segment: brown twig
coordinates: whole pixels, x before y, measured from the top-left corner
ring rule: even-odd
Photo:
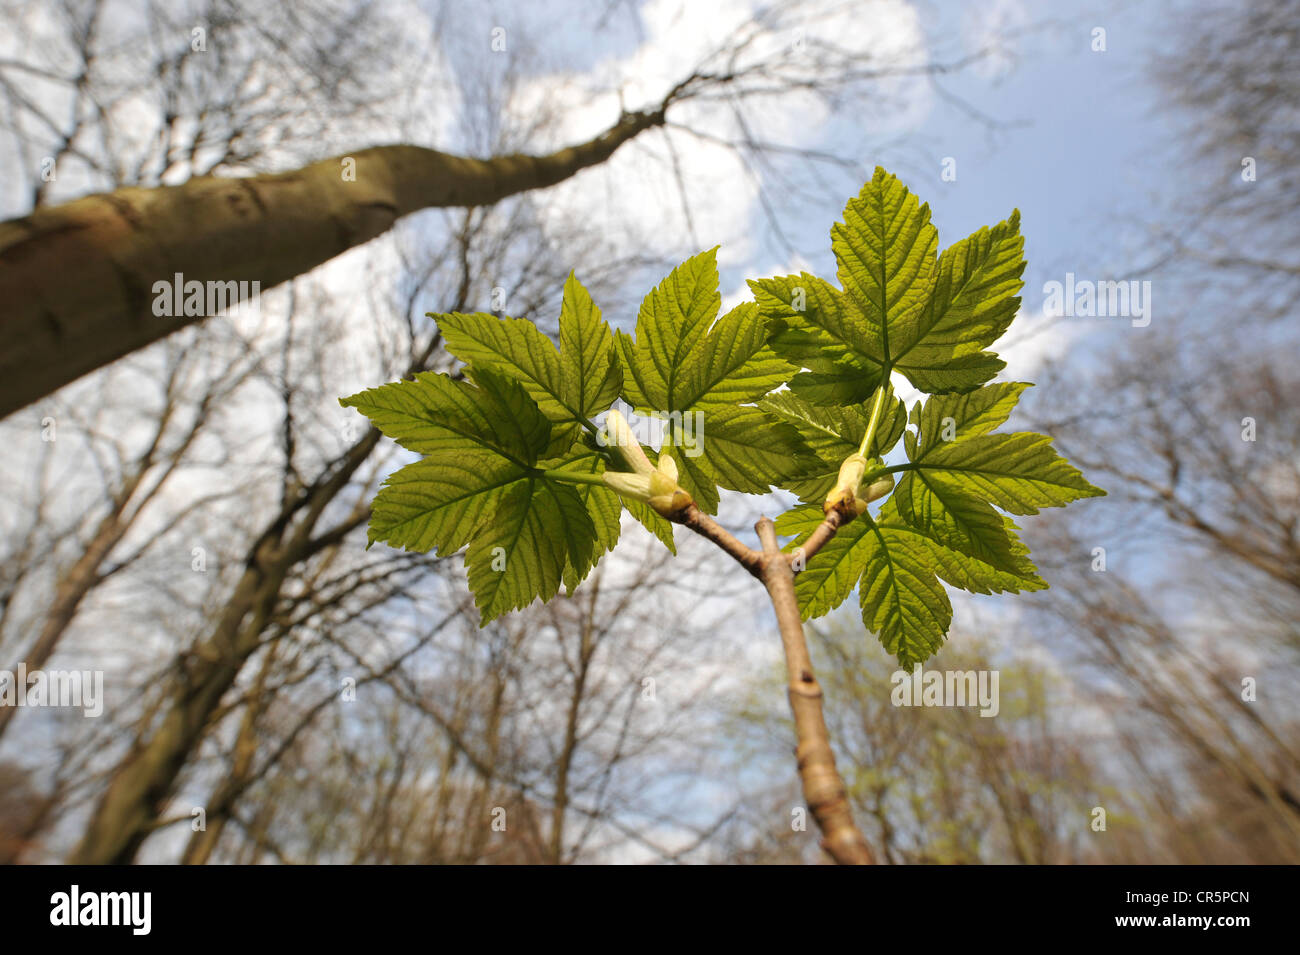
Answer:
[[[718,545],[764,584],[775,610],[785,653],[789,681],[788,694],[795,724],[797,741],[796,758],[805,800],[822,833],[822,846],[838,864],[872,864],[874,860],[864,836],[854,823],[846,787],[836,767],[822,708],[823,693],[814,676],[794,587],[792,557],[780,551],[773,522],[764,516],[755,527],[764,548],[761,552],[746,546],[693,504],[672,518]],[[833,510],[802,547],[803,559],[811,558],[836,532],[843,521],[838,512]]]
[[[674,519],[711,541],[731,556],[752,575],[761,580],[763,572],[763,556],[740,541],[693,503],[683,511],[679,519],[675,514]]]
[[[801,560],[804,565],[835,535],[840,527],[847,522],[839,510],[831,510],[826,516],[824,520],[801,546],[790,557],[791,561]]]

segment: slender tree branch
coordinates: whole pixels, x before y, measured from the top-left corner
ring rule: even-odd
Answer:
[[[822,833],[822,846],[838,864],[874,864],[874,858],[863,835],[854,822],[846,786],[836,767],[822,708],[823,693],[814,676],[795,591],[792,557],[780,551],[773,522],[764,516],[755,526],[764,550],[760,553],[745,545],[693,504],[671,518],[715,543],[764,584],[775,610],[785,652],[789,681],[788,694],[795,724],[797,741],[796,758],[805,800]],[[805,559],[816,553],[836,532],[843,522],[842,515],[833,509],[801,549]]]
[[[798,740],[796,755],[805,800],[823,835],[822,846],[838,864],[873,864],[874,860],[865,838],[854,822],[846,786],[837,769],[822,708],[823,692],[814,676],[794,587],[794,574],[789,561],[780,551],[773,522],[764,516],[755,526],[764,548],[763,579],[776,613],[785,652],[789,682],[788,693]]]
[[[737,539],[711,517],[692,503],[679,517],[675,515],[673,519],[713,542],[732,557],[753,576],[761,580],[763,572],[763,556]]]
[[[834,537],[840,527],[847,523],[840,511],[834,509],[828,513],[823,521],[803,545],[796,549],[794,553],[787,556],[793,565],[794,561],[801,559],[804,564],[819,552],[822,547]]]

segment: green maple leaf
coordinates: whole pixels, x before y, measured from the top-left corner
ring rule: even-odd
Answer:
[[[716,249],[698,254],[673,270],[641,303],[634,337],[620,332],[616,337],[625,373],[622,397],[639,412],[667,418],[665,445],[678,464],[681,486],[709,513],[717,512],[718,486],[748,493],[762,493],[801,469],[800,456],[805,450],[794,428],[752,404],[786,382],[795,369],[779,357],[767,342],[767,330],[754,303],[743,304],[720,318]],[[691,421],[703,423],[700,435],[689,434]]]
[[[608,540],[608,526],[597,529],[588,505],[574,487],[547,479],[536,464],[552,444],[552,423],[518,382],[479,367],[472,383],[426,372],[411,380],[386,384],[340,400],[345,407],[355,407],[404,447],[426,456],[399,469],[385,481],[373,502],[368,541],[448,557],[468,545],[466,560],[469,581],[484,625],[502,614],[554,596],[566,574],[576,582],[592,567],[597,540]]]
[[[1020,573],[1011,573],[944,546],[900,518],[892,498],[884,503],[875,519],[865,514],[839,530],[796,578],[796,594],[805,620],[823,615],[838,607],[857,587],[864,623],[905,669],[928,658],[942,646],[951,623],[952,605],[940,581],[972,592],[985,594],[1039,590],[1048,586],[1037,575],[1028,561],[1028,550],[1017,540],[1014,546],[1022,563]],[[786,549],[795,551],[822,520],[821,509],[813,504],[789,511],[776,521],[778,533],[796,535]],[[1003,518],[1010,533],[1016,528],[1009,519]]]
[[[922,529],[933,530],[942,543],[959,548],[983,546],[961,530],[961,514],[952,523],[944,516],[953,504],[971,513],[974,505],[994,505],[1017,516],[1034,514],[1042,507],[1063,506],[1078,499],[1106,494],[1088,482],[1077,469],[1053,450],[1049,436],[1029,432],[989,433],[1006,421],[1028,383],[995,383],[965,395],[936,396],[913,408],[912,417],[918,433],[905,433],[904,444],[909,458],[895,492],[902,516]],[[985,560],[989,554],[971,552]]]
[[[612,332],[586,290],[571,271],[565,284],[559,324],[560,349],[528,319],[500,318],[484,313],[429,314],[434,318],[450,352],[467,364],[473,377],[482,368],[517,380],[552,425],[552,445],[546,450],[551,458],[571,449],[581,431],[595,415],[605,411],[619,394],[623,375],[614,346]]]
[[[562,579],[567,592],[572,593],[604,554],[614,549],[621,534],[621,503],[617,494],[605,487],[589,484],[581,484],[572,486],[591,520],[595,539],[585,562],[570,560],[566,562]],[[605,470],[606,462],[600,452],[579,446],[572,453],[558,458],[539,462],[538,467],[543,470],[560,469],[571,472],[599,475]]]
[[[893,496],[901,517],[945,546],[1012,573],[1024,570],[1002,517],[991,505],[946,471],[932,472],[924,466],[928,460],[937,460],[936,450],[989,432],[1005,422],[1028,383],[997,383],[964,395],[934,396],[923,405],[915,404],[911,418],[919,432],[906,434],[905,446],[915,469],[902,473]]]
[[[845,208],[844,221],[831,227],[841,289],[807,273],[749,282],[768,325],[772,349],[803,370],[790,381],[790,393],[771,396],[762,406],[797,426],[818,464],[784,486],[811,503],[835,487],[835,464],[872,445],[883,455],[902,437],[910,461],[883,470],[900,475],[893,493],[874,517],[865,514],[839,531],[798,576],[796,588],[805,615],[828,613],[857,587],[865,623],[904,664],[926,658],[942,643],[951,619],[951,607],[940,581],[982,594],[1044,587],[1009,516],[1103,494],[1052,449],[1046,436],[1024,433],[998,434],[1027,384],[986,384],[1005,364],[987,348],[1006,331],[1018,308],[1024,261],[1018,211],[992,229],[983,228],[937,256],[938,238],[928,211],[897,179],[878,168],[871,182]],[[894,371],[933,396],[907,416],[915,431],[904,430],[888,381]],[[822,519],[821,508],[811,504],[785,514],[777,525],[798,547]],[[880,391],[883,412],[875,441],[863,440],[865,403]],[[863,486],[875,480],[870,465]]]
[[[909,421],[917,430],[902,433],[910,462],[891,469],[902,473],[896,489],[874,518],[865,515],[839,530],[796,578],[796,594],[805,617],[820,616],[842,603],[856,586],[865,623],[904,666],[924,660],[942,644],[951,621],[951,605],[939,581],[979,594],[1045,589],[1016,530],[1016,524],[996,508],[1016,514],[1033,514],[1038,508],[1103,494],[1051,448],[1048,436],[1029,433],[991,433],[1008,419],[1027,383],[997,383],[963,395],[940,395],[914,406]],[[777,532],[796,537],[786,549],[798,548],[822,520],[821,507],[807,504],[780,517]]]
[[[507,379],[489,374],[482,376],[477,387],[442,374],[418,373],[414,379],[389,383],[340,400],[345,407],[357,407],[383,432],[409,450],[428,455],[467,449],[487,451],[512,460],[535,459],[550,441],[551,425],[520,387]]]
[[[1018,211],[993,229],[982,229],[936,256],[938,238],[928,210],[894,177],[878,167],[871,182],[845,207],[844,222],[832,226],[832,244],[842,290],[807,274],[749,281],[761,313],[769,320],[773,350],[804,369],[789,385],[801,397],[818,404],[862,403],[870,397],[889,369],[901,372],[920,390],[932,393],[968,392],[993,378],[1006,364],[985,349],[1004,333],[1017,311],[1024,263]]]
[[[584,428],[594,433],[593,418],[606,411],[619,395],[623,382],[623,371],[615,345],[614,334],[583,285],[572,271],[565,282],[559,325],[559,348],[529,320],[497,317],[487,313],[432,313],[451,353],[465,362],[473,378],[483,369],[516,379],[552,425],[552,440],[544,451],[545,467],[599,474],[604,466],[597,453],[578,442]],[[578,492],[600,532],[592,561],[615,546],[619,534],[610,528],[618,513],[618,496],[607,490],[584,485]],[[675,554],[671,526],[650,508],[629,502],[628,511]],[[565,573],[566,588],[571,590],[591,569],[568,566]]]
[[[573,486],[534,477],[514,483],[468,548],[466,559],[468,579],[483,624],[509,611],[526,607],[537,597],[548,600],[557,593],[567,566],[572,574],[585,574],[591,567],[595,532],[585,505]]]

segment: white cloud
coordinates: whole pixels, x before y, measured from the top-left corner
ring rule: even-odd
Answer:
[[[760,6],[750,0],[725,0],[709,5],[652,0],[640,10],[644,40],[634,52],[602,59],[590,73],[540,75],[517,91],[510,112],[523,117],[554,120],[539,126],[534,148],[552,148],[590,138],[612,124],[621,109],[635,110],[660,102],[668,90],[727,45],[754,34],[731,68],[777,59],[787,75],[812,75],[822,68],[812,49],[870,52],[873,69],[911,65],[925,59],[924,36],[916,10],[901,0],[879,0],[863,4],[809,5],[807,16],[787,18],[763,31],[753,25]],[[746,264],[756,249],[751,227],[759,210],[756,175],[731,148],[676,129],[649,132],[621,148],[609,162],[547,192],[547,213],[558,221],[582,221],[616,243],[620,236],[649,253],[679,253],[686,244],[705,248],[721,242],[720,265]],[[871,103],[847,99],[853,108],[836,113],[821,97],[795,91],[770,96],[750,88],[744,131],[728,103],[687,100],[673,107],[670,120],[721,140],[738,141],[747,133],[760,141],[786,146],[819,146],[869,128],[875,135],[919,124],[930,107],[926,83],[913,75],[873,80]],[[798,59],[800,47],[810,50],[806,68]],[[690,208],[690,229],[682,207]]]
[[[1046,361],[1060,357],[1086,334],[1087,323],[1048,316],[1041,311],[1027,312],[1022,309],[1004,338],[993,344],[992,349],[1008,364],[998,377],[1002,380],[1034,380],[1039,369]]]

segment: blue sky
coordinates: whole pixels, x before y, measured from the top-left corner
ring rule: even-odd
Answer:
[[[944,244],[1002,216],[1012,207],[1020,207],[1027,241],[1026,305],[1032,307],[1044,281],[1065,272],[1111,276],[1115,270],[1137,264],[1128,256],[1143,249],[1139,220],[1155,214],[1151,204],[1170,164],[1167,160],[1175,130],[1163,119],[1145,72],[1171,12],[1166,4],[1025,3],[1028,21],[1050,10],[1056,22],[1024,37],[1016,47],[1017,65],[992,82],[967,73],[951,87],[1005,126],[990,134],[974,121],[949,109],[933,112],[920,132],[960,160],[958,181],[939,185],[931,206]],[[1106,52],[1092,52],[1092,29],[1106,29]]]
[[[1042,309],[1044,283],[1073,271],[1078,278],[1120,279],[1153,260],[1145,223],[1159,220],[1161,209],[1185,172],[1176,161],[1178,130],[1162,111],[1146,71],[1174,12],[1167,3],[1023,3],[980,4],[1003,9],[1002,22],[1021,24],[1010,43],[1012,58],[939,79],[941,86],[987,117],[988,123],[966,113],[964,108],[937,98],[921,123],[901,137],[887,137],[864,163],[885,165],[930,204],[942,248],[1020,208],[1028,262],[1020,334]],[[936,46],[960,36],[973,43],[972,32],[988,21],[969,2],[925,5],[937,17],[925,19],[927,39]],[[822,215],[811,215],[800,245],[819,274],[834,272],[826,227],[840,209],[828,207]],[[939,173],[945,157],[956,159],[956,181],[944,181]],[[1093,52],[1093,28],[1106,29],[1106,52]],[[1103,326],[1088,323],[1071,331],[1100,332]]]

